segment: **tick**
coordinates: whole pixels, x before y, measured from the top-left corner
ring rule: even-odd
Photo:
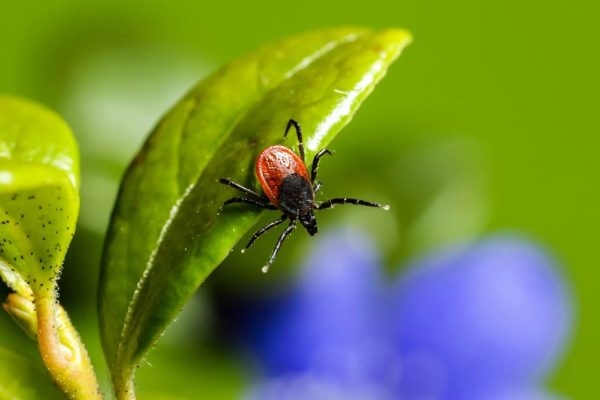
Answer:
[[[234,203],[245,203],[271,210],[278,210],[284,213],[281,217],[255,232],[245,247],[242,252],[249,248],[259,237],[271,229],[289,219],[289,225],[280,236],[267,263],[263,266],[262,271],[266,273],[274,261],[284,241],[295,230],[298,220],[312,237],[317,233],[317,222],[314,211],[332,208],[338,204],[350,204],[381,208],[387,210],[389,206],[363,200],[351,198],[332,198],[321,203],[315,202],[315,195],[321,187],[321,182],[316,181],[320,159],[325,155],[333,155],[328,149],[321,149],[314,157],[309,175],[305,162],[305,157],[301,127],[295,120],[290,119],[285,130],[284,138],[286,138],[290,128],[294,127],[297,134],[299,157],[290,149],[284,146],[278,145],[269,146],[260,153],[256,161],[255,168],[256,175],[265,195],[259,195],[254,191],[228,179],[222,178],[218,181],[232,187],[250,197],[233,197],[225,202],[224,206]]]

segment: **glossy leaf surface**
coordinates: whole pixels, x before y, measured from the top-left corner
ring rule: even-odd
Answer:
[[[290,117],[296,119],[303,127],[308,159],[329,143],[341,128],[348,123],[359,106],[386,72],[389,65],[410,41],[410,35],[402,30],[368,31],[363,29],[343,28],[300,35],[265,48],[229,64],[199,84],[167,113],[130,166],[124,178],[105,244],[99,298],[103,345],[118,391],[130,381],[133,369],[198,287],[229,253],[234,245],[257,220],[260,212],[248,207],[233,207],[220,212],[221,204],[236,193],[216,182],[222,176],[255,188],[254,161],[258,153],[269,144],[283,143],[283,131]],[[295,138],[286,143],[296,147]]]

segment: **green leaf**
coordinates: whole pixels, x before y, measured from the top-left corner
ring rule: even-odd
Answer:
[[[9,295],[3,307],[28,335],[37,338],[42,358],[55,383],[70,398],[96,399],[100,397],[94,373],[86,351],[68,317],[57,301],[57,282],[65,255],[74,233],[79,209],[78,180],[78,149],[72,133],[64,121],[54,113],[34,103],[11,97],[0,97],[0,277],[16,292]]]
[[[75,228],[79,207],[78,185],[79,175],[78,149],[70,129],[60,117],[40,105],[13,97],[0,96],[0,276],[15,291],[30,299],[33,293],[52,292]]]
[[[48,374],[39,361],[16,353],[10,350],[0,347],[0,400],[13,400],[62,399],[64,398],[60,391],[54,386]]]
[[[388,66],[411,40],[407,32],[399,30],[372,31],[350,28],[341,28],[300,35],[265,48],[229,64],[199,84],[170,110],[155,129],[125,174],[106,240],[100,281],[99,302],[103,345],[118,393],[130,390],[133,369],[198,287],[229,253],[234,245],[257,220],[260,212],[244,207],[227,209],[219,214],[221,204],[235,193],[216,182],[221,177],[229,177],[248,186],[257,187],[253,165],[258,152],[269,145],[282,142],[284,129],[288,120],[293,117],[303,126],[308,159],[330,142],[340,129],[348,123],[359,106],[386,72]]]

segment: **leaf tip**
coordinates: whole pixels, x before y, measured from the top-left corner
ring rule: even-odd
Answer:
[[[380,33],[390,40],[389,41],[398,43],[402,49],[407,46],[413,42],[413,37],[411,32],[405,29],[401,28],[387,28]]]

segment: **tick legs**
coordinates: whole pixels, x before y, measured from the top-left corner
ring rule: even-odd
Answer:
[[[326,209],[334,207],[337,204],[350,204],[382,208],[386,210],[390,209],[388,205],[380,205],[380,204],[363,200],[350,198],[336,198],[325,201],[316,208],[320,210]]]
[[[220,178],[219,181],[221,183],[232,187],[244,193],[254,196],[259,199],[262,197],[252,190],[232,181],[229,179],[224,178]]]
[[[263,208],[273,210],[277,209],[274,205],[270,204],[266,198],[260,196],[252,190],[236,183],[228,179],[220,178],[220,183],[230,186],[240,191],[253,197],[254,198],[235,197],[225,201],[224,206],[234,203],[242,203],[254,205]]]
[[[315,194],[318,193],[322,185],[322,183],[321,181],[317,181],[317,182],[313,184],[313,191]]]
[[[296,131],[299,144],[299,150],[300,156],[303,162],[305,162],[305,156],[303,143],[302,132],[300,126],[296,120],[290,119],[288,122],[284,135],[284,138],[287,137],[288,132],[292,126],[294,127]]]
[[[269,260],[262,268],[262,272],[264,273],[268,272],[269,267],[271,266],[275,259],[284,241],[292,232],[296,227],[296,219],[291,220],[289,225],[280,236],[273,251]]]
[[[239,197],[235,197],[225,201],[223,205],[225,206],[229,204],[236,203],[242,203],[254,205],[263,208],[271,210],[276,210],[277,208],[271,204],[264,202],[259,200]]]
[[[242,248],[242,254],[247,249],[252,246],[252,245],[261,235],[265,233],[272,228],[282,223],[288,218],[287,215],[283,215],[283,216],[276,220],[268,224],[262,228],[255,232],[247,244],[243,250]]]
[[[300,156],[303,162],[306,162],[304,149],[303,142],[302,131],[300,126],[298,122],[291,118],[288,122],[284,135],[284,139],[286,137],[292,125],[295,129],[297,134],[299,149]],[[330,151],[326,149],[321,149],[315,156],[313,160],[311,174],[311,182],[314,184],[317,175],[319,160],[324,155],[333,155]]]
[[[312,165],[311,174],[311,181],[314,185],[317,175],[319,162],[322,156],[325,155],[332,155],[331,151],[330,151],[326,149],[321,149],[314,157]]]

